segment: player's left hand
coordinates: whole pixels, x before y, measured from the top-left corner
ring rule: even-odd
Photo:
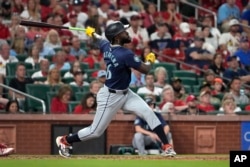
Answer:
[[[145,58],[147,62],[154,63],[155,63],[156,57],[154,53],[151,52],[145,56],[147,57]]]
[[[88,26],[85,31],[86,35],[90,37],[94,36],[93,35],[94,32],[95,34],[95,28]]]

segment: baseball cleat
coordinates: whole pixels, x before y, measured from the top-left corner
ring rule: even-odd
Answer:
[[[165,156],[169,156],[173,157],[176,156],[176,153],[170,144],[167,144],[163,146],[163,153],[161,155]]]
[[[6,145],[2,144],[0,144],[0,156],[6,156],[14,152],[14,148],[8,147]]]
[[[65,137],[67,136],[58,136],[56,139],[56,143],[59,149],[59,153],[62,157],[67,158],[69,158],[71,155],[69,152],[71,146],[66,142]]]

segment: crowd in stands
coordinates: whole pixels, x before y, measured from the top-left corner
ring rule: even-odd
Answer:
[[[106,26],[118,20],[125,24],[131,24],[127,31],[133,40],[124,46],[130,48],[143,62],[148,52],[156,52],[157,60],[151,72],[145,76],[132,68],[130,88],[142,97],[153,96],[154,101],[162,113],[181,114],[209,114],[215,112],[220,115],[227,114],[233,115],[238,112],[250,110],[249,100],[250,66],[250,52],[249,43],[250,31],[249,27],[250,21],[250,1],[246,0],[210,0],[190,1],[216,13],[218,18],[215,26],[214,16],[201,10],[197,11],[199,16],[196,20],[192,11],[188,11],[178,0],[161,0],[161,11],[157,10],[156,1],[150,0],[146,3],[139,0],[46,0],[42,1],[32,0],[0,0],[1,5],[0,22],[0,82],[20,91],[34,96],[29,90],[29,84],[49,86],[48,91],[43,93],[52,92],[49,99],[47,95],[43,96],[49,113],[69,113],[69,108],[73,106],[70,112],[76,114],[95,113],[96,107],[96,94],[105,82],[106,76],[106,67],[100,51],[92,39],[83,32],[63,29],[54,29],[39,27],[26,27],[19,24],[20,19],[35,21],[40,21],[61,26],[79,27],[84,28],[88,26],[94,27],[97,33],[105,37],[104,31]],[[29,112],[30,108],[27,104],[27,98],[21,94],[0,87],[0,108],[9,113],[16,113]],[[178,63],[174,60],[181,61],[185,63]],[[76,94],[80,94],[80,99]]]

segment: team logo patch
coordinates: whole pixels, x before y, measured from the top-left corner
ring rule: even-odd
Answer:
[[[134,58],[135,62],[140,62],[140,58],[136,56]]]

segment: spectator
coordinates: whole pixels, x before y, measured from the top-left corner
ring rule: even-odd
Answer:
[[[81,67],[81,62],[77,60],[73,62],[69,71],[65,73],[63,77],[66,78],[73,78],[74,76],[74,72],[77,72],[78,70],[82,70]],[[87,78],[87,75],[84,75],[84,78]]]
[[[115,21],[119,21],[120,19],[119,13],[116,11],[110,11],[108,14],[108,18],[106,22],[106,27]],[[104,33],[103,35],[105,36]]]
[[[74,112],[72,113],[77,114],[88,114],[95,113],[97,105],[96,100],[96,98],[94,94],[90,92],[88,93],[82,98],[81,103],[74,108]]]
[[[37,21],[41,21],[41,16],[39,10],[39,3],[36,1],[32,0],[28,0],[27,3],[27,9],[24,10],[20,15],[22,19]]]
[[[199,108],[198,105],[198,99],[193,95],[189,95],[186,99],[186,103],[188,106],[188,108],[179,112],[179,114],[184,115],[206,115],[206,112]]]
[[[216,53],[213,58],[213,62],[212,63],[209,67],[209,69],[213,70],[213,72],[217,75],[222,77],[225,70],[225,68],[223,66],[223,59],[222,54],[218,53]]]
[[[139,14],[135,11],[131,11],[130,8],[130,1],[128,0],[120,0],[119,3],[120,10],[119,8],[118,12],[120,16],[120,18],[126,18],[126,20],[130,20],[131,16],[134,15]]]
[[[212,87],[214,85],[215,73],[214,74],[213,70],[209,69],[205,71],[204,76],[204,81],[211,85]]]
[[[47,76],[47,80],[43,83],[47,85],[53,86],[61,84],[63,84],[63,82],[61,82],[61,78],[59,69],[55,68],[51,68],[53,69],[50,69],[48,74]]]
[[[153,52],[151,48],[150,47],[147,47],[143,48],[141,55],[141,57],[140,57],[143,62],[147,62],[145,61],[146,55],[147,55],[152,52]],[[156,58],[155,63],[159,63],[159,61],[157,56],[156,54]]]
[[[105,84],[107,78],[106,77],[107,74],[105,70],[99,70],[97,76],[98,81],[102,83],[103,84]]]
[[[170,40],[172,37],[172,36],[169,32],[169,27],[167,23],[161,23],[163,24],[159,24],[157,30],[153,33],[150,35],[150,47],[151,45],[152,49],[154,49],[158,51],[162,50],[168,47],[170,47],[170,45],[172,41]]]
[[[9,32],[11,33],[11,37],[14,37],[15,36],[17,27],[21,26],[20,25],[19,23],[20,17],[18,14],[19,13],[13,13],[11,17],[11,21],[9,27]],[[25,32],[27,32],[27,28],[25,26],[24,29],[25,27]]]
[[[72,63],[77,60],[76,57],[70,54],[71,45],[72,45],[69,39],[64,39],[62,42],[62,50],[65,52],[66,56],[66,61],[67,61],[71,63]]]
[[[68,113],[68,102],[69,102],[71,97],[72,91],[69,85],[62,85],[59,89],[57,94],[56,97],[52,98],[51,102],[50,111],[53,114],[64,114]]]
[[[209,92],[212,92],[212,85],[208,83],[205,81],[200,85],[200,89],[199,87],[200,91],[200,93],[203,92],[207,92],[205,91]],[[220,104],[220,99],[216,97],[212,96],[211,95],[210,99],[210,103],[213,104]],[[212,95],[212,93],[210,94]]]
[[[10,100],[6,105],[5,109],[6,113],[12,114],[16,114],[21,113],[18,102],[17,100]]]
[[[36,45],[34,45],[29,49],[29,53],[27,54],[30,56],[25,59],[26,64],[27,63],[28,63],[32,64],[33,68],[34,69],[35,69],[35,65],[39,63],[40,63],[40,62],[43,58],[39,56],[39,50]]]
[[[161,113],[164,114],[175,114],[175,107],[173,103],[171,102],[167,102],[167,104],[166,102],[162,108]]]
[[[156,31],[157,31],[158,28],[160,24],[164,23],[162,16],[162,13],[157,11],[158,12],[153,12],[155,13],[151,16],[153,16],[153,20],[154,24],[148,27],[147,26],[147,31],[149,36]],[[171,28],[169,31],[173,37],[173,32]]]
[[[49,61],[46,59],[41,59],[39,64],[40,66],[40,70],[32,74],[31,78],[35,80],[37,78],[43,77],[47,77],[49,72]]]
[[[21,1],[23,0],[13,0],[11,6],[11,12],[14,13],[18,14],[19,15],[22,13],[25,7],[25,4]]]
[[[236,6],[235,1],[236,0],[226,0],[226,2],[219,7],[218,12],[218,18],[217,23],[222,26],[221,27],[223,32],[227,31],[229,26],[230,26],[230,20],[233,19],[240,19],[240,11],[238,7]]]
[[[224,113],[224,115],[228,115],[233,116],[231,115],[236,115],[235,112],[236,107],[237,107],[235,102],[232,100],[228,100],[230,99],[223,101],[222,106]]]
[[[50,67],[50,69],[55,68],[57,68],[59,70],[70,70],[71,67],[69,62],[66,62],[66,56],[65,52],[61,51],[57,51],[55,56],[54,63],[50,65],[49,69]]]
[[[84,72],[80,70],[78,70],[73,73],[74,77],[74,81],[69,83],[71,84],[69,85],[74,85],[80,87],[84,86],[89,85],[89,83],[85,81],[84,80],[84,75],[83,77],[84,73]]]
[[[177,100],[185,101],[187,97],[187,93],[186,95],[184,88],[185,89],[182,83],[182,80],[180,78],[176,77],[172,78],[172,84],[171,84],[173,88],[175,97],[176,101]]]
[[[235,19],[231,19],[229,23],[229,32],[223,32],[219,40],[219,44],[220,50],[225,51],[229,51],[231,56],[233,56],[235,52],[238,48],[240,39],[239,26],[239,21]]]
[[[18,54],[27,54],[27,51],[29,43],[28,39],[26,37],[25,30],[24,26],[17,26],[15,30],[15,32],[12,37],[11,48],[10,54],[14,56],[16,56]]]
[[[95,95],[96,96],[98,92],[103,85],[102,83],[97,80],[93,80],[90,84],[89,89],[89,91]]]
[[[131,69],[131,78],[130,87],[141,87],[145,85],[146,84],[145,81],[145,74],[143,74],[140,72],[134,69]]]
[[[139,156],[140,155],[144,155],[148,154],[144,147],[148,146],[155,147],[159,149],[159,147],[160,149],[162,144],[159,138],[149,127],[146,122],[142,118],[138,117],[137,116],[134,122],[135,128],[135,133],[132,142],[133,147],[137,149],[138,149]],[[145,98],[146,103],[147,103],[152,110],[156,115],[160,121],[162,126],[163,126],[164,132],[167,137],[169,144],[173,145],[172,135],[171,135],[169,126],[162,116],[159,112],[154,112],[155,109],[155,104],[153,99],[151,98]]]
[[[225,93],[223,97],[221,105],[222,103],[223,105],[224,101],[229,100],[234,101],[235,103],[235,101],[234,97],[232,93]],[[239,107],[237,106],[236,106],[236,109],[235,107],[234,112],[239,112],[243,110]],[[224,109],[222,105],[221,106],[219,109],[219,111],[224,112]]]
[[[245,69],[248,69],[246,70],[250,71],[250,56],[249,41],[247,37],[246,36],[242,36],[244,37],[241,37],[240,41],[240,45],[238,49],[237,50],[234,55],[238,57],[240,61],[241,65],[243,65]]]
[[[215,110],[214,106],[210,103],[211,99],[210,101],[211,96],[211,92],[209,91],[203,91],[200,93],[199,100],[200,102],[197,107],[201,110],[205,111],[206,113],[210,112],[215,111]]]
[[[237,105],[240,104],[247,104],[249,103],[249,99],[245,94],[244,92],[241,92],[242,82],[240,78],[236,77],[234,78],[233,78],[229,84],[230,92],[231,93],[232,93],[234,98]]]
[[[24,93],[26,93],[26,84],[30,84],[34,83],[34,80],[28,77],[26,77],[26,68],[24,64],[20,63],[16,65],[16,72],[15,77],[10,80],[9,86],[14,89],[15,89]],[[9,97],[13,97],[13,96],[18,100],[20,108],[24,109],[25,96],[21,94],[17,93],[15,93],[11,90],[9,90]]]
[[[93,45],[89,51],[89,53],[87,57],[85,58],[84,58],[82,62],[88,63],[89,64],[89,68],[91,69],[95,68],[95,64],[104,64],[102,53],[100,51],[99,47],[98,47],[94,45]]]
[[[144,47],[147,47],[149,43],[149,37],[148,33],[146,29],[141,27],[140,23],[142,18],[139,14],[135,14],[130,17],[130,24],[131,26],[127,29],[127,33],[128,31],[130,37],[137,39],[138,43],[138,45],[136,46],[136,50],[137,49],[141,51]]]
[[[145,13],[143,13],[144,18],[143,20],[143,24],[145,28],[149,28],[151,26],[155,24],[154,19],[156,18],[154,17],[157,12],[157,11],[156,7],[154,3],[148,3],[150,4],[146,4],[146,9]]]
[[[97,9],[98,15],[104,19],[105,20],[109,19],[108,18],[108,14],[110,11],[110,7],[111,5],[110,0],[100,0],[99,3],[99,7]]]
[[[83,1],[81,0],[74,0],[72,5],[73,11],[75,11],[77,15],[77,20],[78,24],[85,25],[86,20],[87,22],[88,17],[87,13],[83,12],[82,13],[82,9]]]
[[[164,105],[168,102],[170,102],[174,104],[175,111],[178,112],[187,108],[187,105],[181,100],[176,100],[175,98],[174,91],[171,85],[165,85],[162,91],[161,98],[161,102],[159,106],[160,109],[162,109]]]
[[[236,77],[239,77],[243,83],[245,82],[249,82],[250,80],[250,76],[248,72],[244,69],[240,68],[238,60],[239,59],[235,56],[231,56],[233,57],[229,57],[227,58],[228,66],[229,68],[225,70],[224,75],[223,73],[223,77],[224,77],[231,80]]]
[[[211,93],[213,96],[216,95],[223,94],[225,90],[226,86],[225,88],[225,84],[221,78],[214,78],[213,84],[214,83],[213,89]]]
[[[81,49],[80,46],[81,45],[80,40],[78,36],[73,36],[71,40],[72,46],[70,52],[70,54],[76,57],[76,59],[80,60],[81,62],[83,58],[86,57],[87,54],[85,50]]]
[[[168,75],[166,69],[164,67],[158,66],[160,67],[155,68],[154,72],[155,80],[154,85],[158,87],[163,88],[166,84],[168,79]]]
[[[9,19],[11,15],[11,3],[7,0],[8,1],[4,0],[6,1],[1,1],[1,9],[0,13],[5,19]]]
[[[149,73],[145,75],[145,79],[146,85],[144,87],[140,87],[137,92],[137,94],[142,94],[149,95],[160,96],[162,92],[162,88],[156,87],[154,84],[154,75],[153,73]]]
[[[78,23],[77,20],[78,15],[75,11],[71,11],[68,15],[69,22],[66,23],[62,26],[70,27],[74,27],[83,28],[83,29],[85,28],[84,25]],[[81,31],[70,30],[73,35],[76,36],[81,40],[87,40],[88,38],[85,33],[79,32]]]
[[[8,27],[1,21],[3,21],[3,17],[0,13],[0,39],[7,40],[11,38],[11,35]]]
[[[62,46],[61,41],[59,35],[57,31],[53,29],[51,29],[47,34],[44,44],[44,47],[49,47],[54,49],[59,48],[63,47]]]
[[[172,26],[174,27],[180,25],[181,21],[182,23],[182,18],[181,14],[177,12],[177,7],[176,2],[177,4],[176,0],[165,0],[165,3],[167,8],[165,12],[163,12],[163,16],[167,23]]]
[[[213,47],[209,50],[213,50],[213,52],[209,51],[214,54],[218,47],[218,42],[219,38],[215,36],[212,35],[211,31],[211,27],[207,26],[203,26],[201,29],[202,33],[203,34],[205,39],[205,43],[208,43]]]
[[[186,57],[185,58],[185,62],[191,65],[198,66],[200,68],[208,67],[211,62],[212,58],[213,60],[213,55],[211,54],[206,50],[202,49],[203,44],[204,42],[204,38],[196,37],[195,36],[194,43],[194,47],[189,47],[185,52]]]
[[[44,47],[44,40],[42,36],[43,35],[38,34],[36,35],[35,36],[34,41],[34,45],[36,45],[36,46],[39,50],[39,56],[41,57],[50,56],[54,56],[55,54],[55,52],[53,48],[49,47]]]

